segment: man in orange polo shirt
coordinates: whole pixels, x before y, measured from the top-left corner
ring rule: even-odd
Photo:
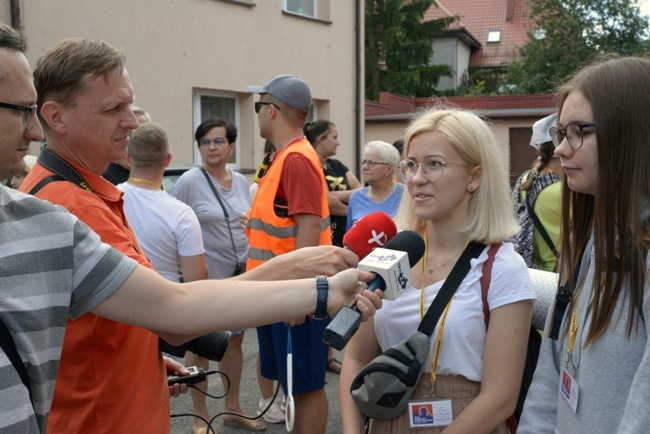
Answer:
[[[91,311],[103,317],[162,332],[178,341],[214,330],[249,327],[325,309],[331,316],[355,299],[366,320],[381,304],[380,298],[366,290],[361,298],[359,281],[370,281],[372,274],[347,269],[359,260],[352,252],[331,248],[307,249],[298,254],[281,256],[250,273],[219,282],[209,281],[182,284],[169,281],[106,245],[79,219],[48,203],[0,186],[0,232],[3,236],[0,323],[6,327],[0,351],[0,359],[7,361],[0,370],[0,432],[45,433],[58,368],[67,317],[79,318]],[[111,189],[104,188],[97,178],[104,169],[94,164],[96,155],[105,160],[109,147],[120,147],[124,129],[129,129],[132,115],[124,111],[121,90],[131,89],[120,56],[105,56],[116,51],[102,43],[75,39],[55,47],[63,64],[51,71],[59,78],[44,75],[45,64],[39,70],[39,88],[45,91],[37,101],[45,108],[43,116],[52,145],[61,155],[45,152],[41,166],[54,164],[62,177],[40,167],[38,175],[26,180],[25,189],[38,189],[54,201],[67,201],[77,214],[89,213],[83,206],[95,207],[91,223],[102,226],[107,236],[122,247],[117,232],[109,230],[114,212],[137,256],[138,251]],[[89,339],[86,346],[77,348],[75,355],[66,347],[61,369],[69,370],[56,381],[58,399],[70,399],[66,404],[57,404],[58,422],[50,431],[105,433],[169,432],[168,405],[157,406],[159,390],[166,397],[165,371],[157,369],[150,376],[142,367],[161,365],[159,352],[142,347],[124,332],[125,341],[117,345],[109,339],[103,354],[89,345],[104,346],[103,335],[98,332],[96,341]],[[22,36],[12,28],[0,23],[0,126],[0,177],[10,177],[27,152],[30,142],[44,139],[37,113],[36,94]],[[346,269],[330,279],[329,292],[333,296],[324,302],[317,295],[315,275],[331,275]],[[122,371],[102,359],[114,357],[113,351],[131,357]],[[61,198],[47,192],[67,184],[79,197],[79,207],[69,190],[60,189]],[[117,414],[117,402],[126,400],[136,405]],[[268,282],[253,282],[262,278],[281,279],[289,276],[303,280]],[[65,346],[82,334],[83,329],[66,336]],[[74,370],[77,355],[89,370]],[[99,317],[83,324],[98,331]],[[82,152],[79,141],[81,136],[92,152]],[[79,134],[90,127],[96,137]],[[66,386],[72,396],[66,396],[58,388]],[[93,101],[83,98],[90,93],[98,99]],[[127,87],[114,86],[126,78]],[[66,55],[74,58],[72,64],[66,64]],[[106,60],[115,62],[103,69]],[[117,323],[105,323],[107,329]]]
[[[133,91],[121,52],[104,42],[70,38],[59,43],[41,57],[34,72],[34,85],[38,93],[37,105],[47,138],[47,147],[43,149],[37,163],[21,186],[21,190],[65,207],[94,230],[104,242],[130,257],[131,267],[138,263],[130,277],[115,290],[115,281],[91,281],[99,275],[83,267],[74,277],[76,286],[103,287],[112,283],[114,293],[102,303],[100,294],[89,293],[83,301],[89,305],[101,304],[92,310],[99,315],[140,326],[128,326],[87,312],[66,324],[58,322],[58,329],[67,326],[50,410],[48,397],[52,383],[30,385],[38,390],[36,412],[41,418],[40,429],[47,423],[47,432],[86,433],[169,433],[169,402],[166,369],[181,370],[183,366],[168,359],[164,360],[158,348],[158,338],[145,327],[176,344],[207,331],[246,327],[313,311],[310,304],[316,301],[316,311],[327,309],[330,314],[336,314],[341,300],[351,301],[351,295],[359,290],[359,280],[370,280],[370,275],[349,269],[333,278],[330,291],[339,293],[328,302],[319,300],[312,281],[284,281],[279,285],[250,283],[245,288],[237,282],[187,283],[188,291],[148,271],[149,266],[124,215],[120,190],[101,177],[109,163],[122,157],[126,151],[130,132],[139,125],[129,105],[133,100]],[[67,269],[80,265],[71,261],[69,236],[57,233],[45,244],[57,258],[40,280],[53,286],[60,284],[60,293],[51,299],[58,304],[54,309],[60,317],[67,314],[66,280],[55,273],[56,268]],[[310,268],[313,274],[331,274],[357,262],[345,251],[330,252],[313,250],[292,261],[301,263],[303,256],[311,256],[318,266]],[[381,304],[379,297],[366,291],[358,304],[367,319]],[[238,276],[239,280],[274,277],[273,268]],[[302,277],[311,266],[306,262],[300,267],[282,274]],[[41,356],[50,360],[49,369],[56,371],[58,353],[46,353]],[[38,349],[45,336],[35,334],[33,348]],[[251,298],[260,300],[257,306],[244,305]],[[284,258],[278,258],[277,268],[283,269]],[[24,138],[42,136],[24,133]],[[283,288],[292,288],[283,297]],[[196,315],[188,320],[188,311]],[[27,116],[26,131],[31,127]],[[217,287],[223,287],[215,298]],[[273,312],[268,306],[279,306]]]
[[[124,156],[131,131],[140,125],[130,107],[134,97],[122,53],[105,43],[85,40],[67,40],[58,44],[41,57],[34,72],[34,79],[43,127],[47,134],[47,148],[42,151],[50,161],[48,165],[61,165],[72,173],[77,173],[83,181],[75,182],[47,182],[60,180],[39,161],[20,189],[64,207],[93,229],[103,241],[145,266],[151,267],[126,220],[120,191],[101,176],[110,162],[118,160]],[[169,430],[169,400],[166,382],[166,366],[158,347],[158,337],[147,330],[108,320],[90,313],[68,322],[48,425],[48,432],[140,432],[163,433]],[[150,417],[152,407],[160,417]],[[132,393],[114,393],[126,389]]]

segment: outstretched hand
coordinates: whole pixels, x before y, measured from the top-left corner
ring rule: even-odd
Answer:
[[[354,252],[334,246],[330,245],[326,246],[305,247],[279,257],[285,259],[291,271],[291,278],[310,278],[318,275],[331,276],[348,269],[357,265],[359,258]]]
[[[329,245],[325,246],[305,247],[277,256],[254,269],[231,279],[240,280],[281,280],[290,279],[313,278],[319,275],[332,276],[339,272],[346,270],[357,265],[359,258],[354,252],[335,246]]]

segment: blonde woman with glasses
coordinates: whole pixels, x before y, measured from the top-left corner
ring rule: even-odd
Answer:
[[[400,173],[407,187],[396,218],[399,228],[419,232],[425,240],[426,254],[412,269],[412,285],[395,301],[384,301],[382,310],[355,334],[346,349],[340,383],[341,414],[344,434],[362,434],[366,417],[358,410],[349,392],[353,379],[373,358],[378,346],[384,351],[413,334],[468,243],[474,241],[485,245],[478,257],[470,262],[470,270],[459,285],[430,338],[430,350],[408,407],[399,417],[389,420],[370,419],[369,432],[373,434],[437,434],[442,433],[507,434],[506,420],[513,414],[519,394],[535,292],[531,287],[525,263],[509,243],[502,243],[518,231],[511,208],[507,160],[485,122],[470,112],[451,109],[430,109],[412,122],[406,131],[404,160],[400,164]],[[487,279],[487,306],[483,304],[482,277],[489,257],[491,278]]]

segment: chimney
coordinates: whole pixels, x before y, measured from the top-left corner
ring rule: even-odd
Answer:
[[[517,0],[506,0],[507,4],[506,11],[506,20],[509,21],[513,19],[514,17],[515,1]]]

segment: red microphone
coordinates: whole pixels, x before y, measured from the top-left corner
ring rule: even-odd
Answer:
[[[367,215],[357,220],[343,238],[343,243],[344,247],[354,252],[361,259],[365,258],[373,249],[384,247],[389,240],[395,236],[397,232],[397,228],[392,218],[383,212],[379,211]]]

